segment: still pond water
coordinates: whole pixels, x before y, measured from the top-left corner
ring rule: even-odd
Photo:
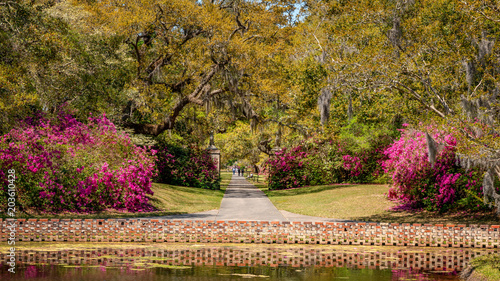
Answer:
[[[364,246],[292,245],[192,244],[141,244],[129,243],[87,244],[65,243],[52,244],[46,243],[16,244],[16,274],[7,271],[6,261],[7,247],[0,247],[0,280],[22,280],[57,281],[61,280],[80,281],[140,281],[181,280],[309,280],[371,280],[375,281],[396,280],[460,280],[456,274],[466,267],[471,258],[492,253],[498,253],[500,250],[472,249],[410,248]]]

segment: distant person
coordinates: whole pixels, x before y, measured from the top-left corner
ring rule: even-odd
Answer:
[[[241,170],[241,175],[244,176],[244,167],[242,167]]]
[[[236,170],[234,166],[232,169],[233,175],[235,175]]]
[[[237,171],[239,177],[240,175],[240,171],[238,167],[236,169]]]

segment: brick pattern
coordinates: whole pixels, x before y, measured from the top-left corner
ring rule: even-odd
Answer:
[[[44,251],[22,250],[18,251],[18,264],[49,264],[88,265],[125,266],[134,266],[134,262],[147,263],[155,263],[179,266],[264,266],[275,267],[279,266],[302,267],[338,267],[379,269],[394,268],[410,268],[415,270],[432,271],[436,270],[453,271],[462,271],[473,257],[499,252],[499,250],[483,249],[459,249],[423,250],[407,249],[403,251],[386,247],[379,248],[367,247],[362,246],[351,251],[335,246],[331,247],[305,246],[282,246],[247,248],[243,246],[206,247],[180,247],[172,245],[171,250],[168,246],[160,248],[114,248],[110,247],[83,249],[74,249],[51,251]],[[8,258],[6,253],[0,253],[0,262],[6,262]]]
[[[460,225],[377,223],[351,222],[288,222],[246,221],[190,221],[155,219],[21,219],[17,219],[16,240],[21,241],[86,242],[183,242],[222,243],[315,244],[350,245],[402,246],[437,247],[482,248],[500,248],[500,225]],[[7,225],[13,220],[7,219],[0,219],[0,242],[6,242],[10,234]]]

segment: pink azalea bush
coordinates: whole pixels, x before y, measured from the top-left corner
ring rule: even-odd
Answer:
[[[159,182],[177,185],[194,187],[206,189],[220,189],[220,181],[217,167],[207,150],[194,147],[186,148],[172,144],[164,144],[158,148],[157,161],[158,175],[156,179]]]
[[[357,177],[361,174],[363,166],[360,158],[356,156],[352,156],[348,154],[349,155],[343,155],[342,157],[343,163],[342,161],[342,166],[345,170],[349,171],[351,176],[353,177]]]
[[[300,145],[289,149],[285,148],[278,152],[276,152],[274,156],[269,158],[266,163],[268,174],[268,183],[269,189],[285,189],[301,187],[308,183],[308,174],[306,171],[305,163],[309,154],[304,146]],[[309,174],[309,180],[311,177]]]
[[[48,119],[39,116],[35,119],[27,120],[18,127],[0,138],[0,178],[3,182],[0,194],[0,205],[4,211],[7,201],[6,184],[6,174],[8,169],[14,169],[16,174],[17,202],[18,208],[27,211],[31,210],[41,212],[95,212],[110,208],[132,211],[144,211],[152,209],[148,202],[148,194],[154,194],[151,190],[152,178],[156,175],[155,162],[155,151],[133,145],[128,136],[119,134],[112,122],[104,116],[88,118],[87,124],[81,123],[70,115],[62,110],[56,118]]]
[[[340,141],[327,141],[321,142],[313,140],[288,149],[286,148],[278,152],[267,160],[266,164],[270,189],[284,189],[302,187],[308,185],[321,185],[337,183],[353,183],[372,182],[376,180],[381,176],[383,171],[380,163],[387,158],[383,153],[386,143],[382,138],[371,147],[355,151]]]
[[[481,184],[482,173],[476,169],[466,171],[458,166],[455,154],[456,139],[450,134],[439,132],[430,128],[431,135],[437,142],[445,145],[436,158],[436,162],[433,168],[428,160],[428,151],[425,133],[419,131],[407,129],[402,130],[401,138],[393,143],[390,147],[385,150],[388,159],[384,164],[384,169],[391,177],[393,184],[388,194],[389,199],[396,200],[403,204],[399,207],[418,208],[424,208],[430,211],[446,211],[452,209],[461,209],[476,210],[485,206],[478,198],[482,197]]]
[[[344,176],[339,178],[338,182],[359,183],[370,183],[383,181],[382,177],[383,175],[382,163],[387,159],[386,155],[383,153],[388,144],[386,137],[379,139],[374,142],[372,147],[364,149],[353,149],[343,143],[339,143],[338,146],[337,158],[340,158],[339,165],[343,172],[339,174]]]

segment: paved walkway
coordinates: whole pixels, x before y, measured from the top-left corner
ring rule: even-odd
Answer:
[[[269,221],[322,222],[332,222],[347,221],[343,220],[315,217],[300,215],[277,209],[263,192],[248,181],[242,176],[233,175],[233,176],[227,188],[219,209],[204,212],[189,214],[176,215],[160,217],[166,219],[197,220],[221,220]]]
[[[233,176],[227,188],[223,198],[217,215],[215,220],[257,220],[280,221],[286,221],[286,219],[271,202],[265,193],[250,183],[242,176]]]

